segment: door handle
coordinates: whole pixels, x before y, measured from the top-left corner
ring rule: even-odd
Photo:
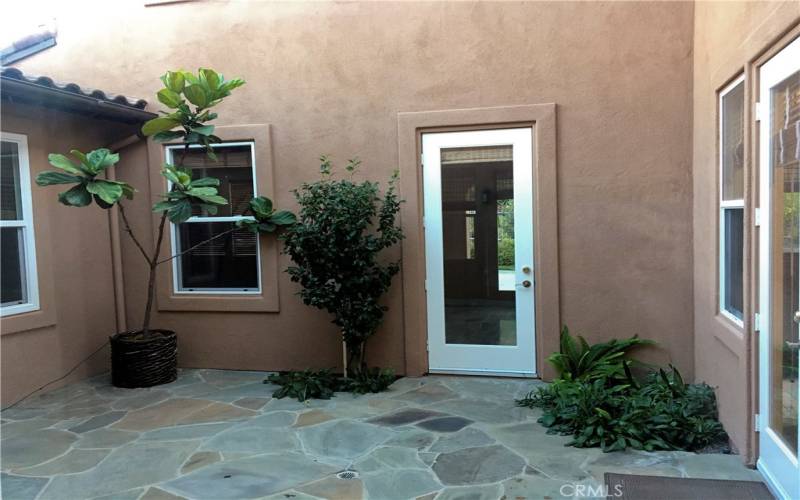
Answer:
[[[796,311],[793,318],[794,322],[799,323],[800,323],[800,311]]]
[[[517,286],[521,286],[525,288],[529,288],[532,286],[532,282],[529,280],[525,280],[520,283],[516,283]]]

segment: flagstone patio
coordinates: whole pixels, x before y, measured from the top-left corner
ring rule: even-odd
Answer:
[[[541,381],[439,376],[400,379],[386,393],[356,397],[343,393],[330,400],[304,403],[270,398],[275,386],[262,384],[266,373],[212,370],[183,370],[176,382],[151,389],[114,389],[104,375],[31,398],[2,413],[2,494],[6,500],[103,498],[120,500],[285,498],[380,499],[485,499],[562,498],[575,493],[574,485],[601,486],[604,472],[621,472],[684,477],[760,480],[757,473],[744,467],[734,455],[702,455],[680,452],[629,452],[604,454],[598,450],[564,447],[567,438],[549,435],[536,421],[538,412],[514,406],[514,401]]]

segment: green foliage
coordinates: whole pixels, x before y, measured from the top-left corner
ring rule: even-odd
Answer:
[[[626,355],[633,347],[644,345],[654,345],[652,341],[641,339],[636,336],[624,340],[613,339],[607,342],[595,344],[590,346],[583,337],[578,336],[577,341],[570,335],[568,327],[564,326],[560,335],[560,352],[551,354],[547,359],[556,369],[560,378],[576,380],[589,380],[597,378],[625,378],[624,360]]]
[[[515,254],[515,245],[513,239],[503,238],[498,241],[498,265],[500,268],[513,269]]]
[[[302,285],[300,295],[305,304],[325,310],[333,315],[333,323],[340,327],[351,353],[358,353],[364,367],[363,342],[377,330],[387,309],[379,303],[381,296],[389,289],[392,277],[399,271],[399,262],[381,263],[378,258],[382,251],[398,243],[403,237],[401,229],[396,220],[400,205],[395,186],[397,175],[393,176],[385,193],[381,196],[378,183],[368,181],[356,182],[351,179],[359,166],[359,160],[351,160],[345,169],[351,174],[350,179],[332,179],[332,163],[323,155],[321,164],[322,180],[304,184],[294,193],[301,208],[297,222],[284,233],[285,251],[295,264],[287,269],[292,281]]]
[[[381,369],[377,367],[367,368],[354,370],[348,378],[342,380],[342,390],[356,394],[377,393],[384,391],[398,378],[392,369]]]
[[[263,383],[272,383],[281,387],[273,392],[273,397],[278,398],[290,397],[295,398],[299,401],[305,401],[309,399],[330,399],[338,389],[340,384],[338,377],[328,369],[317,371],[308,370],[295,372],[281,372],[269,376]]]
[[[273,202],[267,197],[259,196],[252,199],[249,203],[249,208],[248,212],[253,216],[254,220],[248,219],[237,221],[237,226],[247,229],[255,233],[271,233],[282,227],[290,226],[296,222],[296,215],[287,210],[277,211],[273,208]]]
[[[210,111],[210,108],[218,104],[236,88],[245,84],[244,80],[237,78],[226,81],[223,76],[211,69],[202,68],[195,74],[184,70],[169,71],[160,78],[164,86],[157,94],[159,101],[174,111],[161,113],[164,115],[148,121],[142,127],[143,134],[162,142],[177,140],[204,145],[208,154],[212,159],[216,157],[210,144],[222,141],[214,133],[215,126],[206,123],[217,118],[217,114]]]
[[[59,194],[58,198],[61,203],[68,206],[82,207],[90,204],[93,200],[102,208],[106,209],[111,207],[123,197],[132,199],[135,190],[125,182],[108,180],[96,177],[119,161],[119,154],[113,154],[107,149],[101,148],[85,154],[77,149],[70,152],[75,161],[62,154],[52,154],[48,156],[49,163],[61,171],[47,171],[39,173],[36,178],[37,185],[42,186],[74,184],[71,188]]]
[[[682,450],[695,451],[726,438],[726,434],[718,419],[715,393],[707,384],[686,384],[677,369],[651,371],[641,380],[635,379],[630,368],[635,361],[624,357],[632,347],[654,343],[635,337],[590,345],[580,336],[576,342],[565,326],[561,334],[560,352],[552,355],[547,359],[558,369],[559,377],[550,384],[536,389],[516,402],[520,406],[541,408],[543,413],[539,421],[549,432],[573,436],[568,445],[579,447],[600,447],[607,452],[630,448],[648,450]]]
[[[538,421],[553,433],[571,435],[573,439],[568,445],[579,447],[600,447],[607,452],[630,448],[646,450],[680,450],[695,451],[726,438],[726,434],[718,418],[714,390],[706,384],[685,384],[676,368],[671,367],[669,371],[661,370],[648,374],[641,383],[631,378],[626,383],[614,382],[607,378],[596,378],[592,380],[570,380],[560,379],[545,387],[538,388],[516,403],[521,406],[543,408],[543,413]]]
[[[216,215],[219,205],[227,205],[227,200],[218,194],[217,188],[220,182],[217,178],[205,177],[192,180],[191,169],[164,164],[161,174],[171,182],[171,189],[162,197],[165,199],[153,205],[153,212],[166,211],[169,219],[176,224],[184,222],[192,216],[192,208],[196,206],[210,215]]]
[[[281,387],[273,392],[273,397],[278,398],[291,397],[303,402],[309,399],[329,399],[339,391],[357,394],[378,393],[386,390],[397,378],[393,370],[376,368],[356,370],[350,378],[343,378],[333,374],[331,369],[326,369],[315,371],[308,369],[304,371],[287,371],[270,375],[263,383],[272,383]]]

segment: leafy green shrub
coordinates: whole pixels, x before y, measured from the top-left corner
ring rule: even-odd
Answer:
[[[339,378],[333,374],[330,369],[315,371],[308,369],[304,371],[286,371],[271,375],[263,382],[277,384],[281,387],[272,393],[274,398],[292,397],[302,402],[311,399],[330,399],[339,388],[340,384]]]
[[[564,326],[560,335],[560,351],[550,355],[547,359],[557,370],[560,379],[587,380],[610,377],[615,378],[625,378],[624,362],[625,356],[632,348],[643,345],[654,345],[653,341],[641,339],[636,336],[624,340],[613,339],[609,341],[591,345],[581,336],[577,336],[577,341],[570,335],[568,327]]]
[[[398,378],[392,369],[381,369],[376,367],[365,369],[357,369],[352,372],[348,378],[342,380],[342,390],[356,394],[377,393],[384,391]]]
[[[299,294],[305,304],[328,311],[333,317],[332,322],[339,327],[350,354],[350,362],[357,358],[357,369],[366,370],[365,343],[381,324],[386,308],[378,301],[390,287],[392,278],[400,269],[399,262],[384,263],[378,260],[382,251],[398,243],[404,237],[397,220],[400,204],[395,187],[397,176],[393,176],[385,192],[381,195],[378,183],[369,181],[356,182],[352,180],[361,162],[351,159],[345,170],[351,175],[344,179],[332,179],[332,162],[325,155],[321,159],[321,180],[304,184],[294,192],[301,208],[298,220],[283,236],[284,252],[290,256],[294,264],[287,270],[293,282],[299,283],[302,288]]]
[[[695,451],[726,439],[727,435],[718,419],[714,390],[706,384],[686,384],[677,369],[671,366],[668,372],[662,369],[647,374],[641,382],[632,377],[630,367],[631,361],[623,359],[620,347],[629,341],[616,341],[590,346],[582,338],[578,349],[565,329],[562,335],[562,353],[550,357],[553,364],[560,361],[559,370],[562,376],[545,387],[540,387],[516,402],[520,406],[542,408],[544,414],[537,420],[551,432],[574,437],[568,444],[577,447],[600,447],[607,452],[630,448],[648,450],[682,450]]]
[[[357,394],[376,393],[386,390],[397,378],[393,370],[389,369],[381,369],[376,367],[369,369],[355,369],[349,378],[343,378],[332,373],[331,368],[317,371],[308,370],[302,371],[286,371],[270,375],[263,383],[279,384],[280,388],[273,392],[273,397],[278,398],[290,397],[295,398],[299,401],[305,401],[309,399],[329,399],[339,391]]]
[[[513,269],[515,253],[515,245],[513,239],[504,238],[498,241],[498,266],[502,269]]]

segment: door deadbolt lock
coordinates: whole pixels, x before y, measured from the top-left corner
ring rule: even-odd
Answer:
[[[529,266],[525,266],[522,268],[522,272],[525,274],[530,274],[531,272],[531,268]]]

